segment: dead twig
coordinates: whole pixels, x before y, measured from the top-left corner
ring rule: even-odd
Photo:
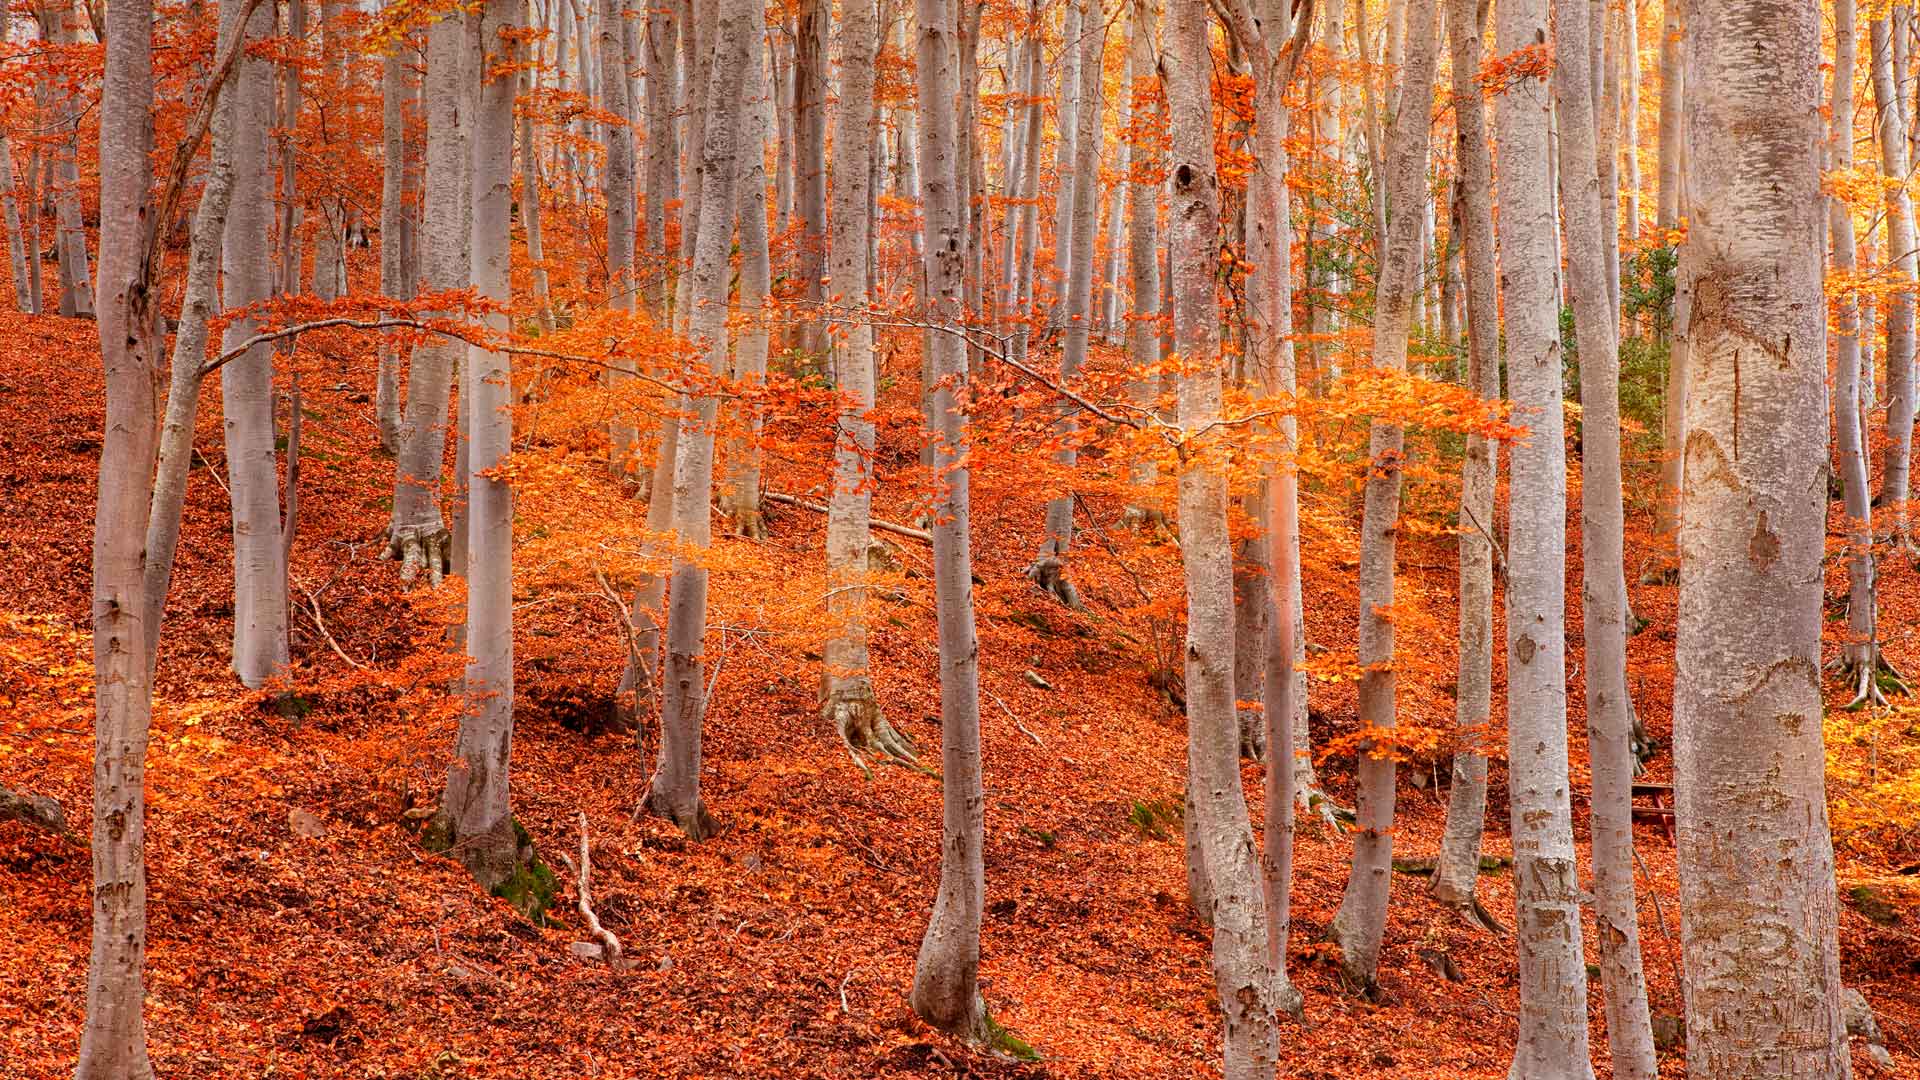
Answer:
[[[1018,730],[1027,736],[1038,746],[1044,749],[1046,745],[1039,736],[1025,726],[1018,717],[1005,703],[998,695],[989,689],[982,687],[988,695],[1010,718]]]
[[[590,934],[601,946],[609,967],[618,973],[627,969],[619,939],[602,925],[591,904],[590,887],[590,848],[587,815],[581,810],[578,815],[580,829],[580,856],[578,861],[577,908]]]
[[[931,533],[904,525],[871,517],[868,523],[870,529],[895,534],[930,544],[932,540]],[[820,513],[829,513],[829,507],[792,495],[779,492],[768,491],[763,493],[762,498],[768,501],[809,510]]]

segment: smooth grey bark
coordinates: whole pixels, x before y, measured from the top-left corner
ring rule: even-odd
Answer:
[[[1188,792],[1210,900],[1213,974],[1224,1019],[1224,1076],[1230,1080],[1272,1077],[1278,1051],[1266,913],[1239,767],[1236,704],[1232,570],[1224,448],[1203,431],[1223,418],[1217,290],[1219,206],[1207,45],[1208,10],[1203,0],[1174,0],[1167,7],[1167,34],[1159,65],[1170,109],[1172,197],[1170,220],[1176,351],[1189,360],[1179,376],[1177,422],[1182,434],[1178,499],[1187,605],[1185,656],[1188,726]]]
[[[409,167],[406,138],[406,109],[417,102],[416,84],[409,74],[399,45],[381,57],[382,140],[383,160],[381,218],[380,288],[383,295],[396,300],[412,299],[417,283],[408,273],[407,254],[412,242],[413,217],[408,208]],[[382,445],[388,452],[397,454],[401,448],[400,349],[393,341],[383,338],[380,347],[376,394],[376,415]]]
[[[830,0],[800,0],[795,38],[794,216],[800,219],[797,271],[807,313],[799,328],[798,347],[814,358],[824,358],[827,349],[825,323],[821,320],[827,252],[827,178],[828,26],[832,9]]]
[[[1629,238],[1639,238],[1643,219],[1641,204],[1642,171],[1639,152],[1641,143],[1640,114],[1640,84],[1641,77],[1639,0],[1627,0],[1618,15],[1619,57],[1613,77],[1621,83],[1623,127],[1620,159],[1624,170],[1622,214],[1624,231]]]
[[[31,303],[31,289],[27,267],[26,248],[16,189],[15,166],[11,141],[5,133],[0,133],[0,209],[4,214],[16,311],[29,311]],[[0,13],[0,39],[10,33],[11,20],[6,13]],[[38,259],[40,253],[36,250],[33,258]]]
[[[437,820],[450,854],[470,870],[481,887],[496,889],[537,863],[530,840],[513,819],[509,795],[514,696],[512,586],[512,490],[505,479],[484,474],[503,463],[511,444],[511,353],[469,346],[462,372],[469,407],[468,507],[465,706]],[[509,65],[520,48],[512,36],[524,18],[524,0],[488,0],[482,10],[470,13],[482,52],[472,67],[480,78],[470,137],[472,197],[470,277],[476,292],[495,303],[510,303],[513,113],[517,79]],[[500,335],[511,329],[507,314],[488,315],[488,330]]]
[[[339,195],[322,193],[316,202],[321,218],[316,238],[313,279],[315,295],[324,300],[332,300],[347,294],[349,285],[346,274],[345,245],[348,222],[345,203]],[[349,52],[346,43],[342,40],[340,19],[345,6],[342,0],[321,0],[320,59],[326,81],[322,85],[323,94],[340,94],[347,89]],[[323,137],[331,141],[335,128],[329,124],[322,124]],[[324,97],[318,104],[324,113],[331,103]]]
[[[1158,197],[1163,184],[1164,161],[1148,147],[1138,147],[1130,155],[1127,195],[1130,308],[1126,334],[1128,362],[1135,372],[1129,388],[1135,406],[1150,410],[1159,398],[1160,378],[1148,372],[1161,359],[1160,307],[1161,291],[1159,255]],[[1129,56],[1133,79],[1128,92],[1137,97],[1142,91],[1141,82],[1157,80],[1156,33],[1161,19],[1157,0],[1129,0]],[[1146,492],[1157,479],[1157,463],[1150,457],[1142,456],[1131,465],[1130,478],[1135,491]],[[1126,520],[1136,525],[1165,515],[1138,497],[1126,510]]]
[[[156,451],[159,373],[146,263],[153,135],[152,10],[147,0],[118,0],[106,12],[110,29],[102,84],[100,149],[101,207],[99,328],[107,395],[92,550],[92,597],[95,706],[92,856],[92,928],[85,1010],[76,1074],[79,1080],[148,1080],[153,1074],[145,1038],[143,971],[147,938],[144,774],[152,705],[147,636],[158,629],[144,618],[144,537]]]
[[[59,260],[61,293],[58,308],[63,317],[95,318],[95,293],[89,278],[89,260],[81,202],[79,162],[79,133],[85,110],[78,91],[70,87],[60,90],[52,103],[51,124],[59,134],[53,145],[49,166],[50,179],[49,188],[55,209],[56,251]],[[49,6],[37,12],[43,27],[43,35],[50,44],[68,46],[75,44],[74,7]]]
[[[1477,78],[1483,63],[1484,21],[1479,0],[1448,0],[1446,15],[1456,127],[1456,221],[1460,227],[1467,303],[1467,386],[1485,400],[1501,397],[1496,252],[1493,219],[1492,163],[1484,101]],[[1468,436],[1462,467],[1459,531],[1459,645],[1455,719],[1464,739],[1483,738],[1492,713],[1494,497],[1498,473],[1498,443],[1478,433]],[[1475,896],[1487,807],[1487,760],[1469,745],[1455,750],[1444,832],[1428,891],[1440,902],[1464,914],[1477,911]]]
[[[1835,365],[1833,413],[1847,527],[1848,627],[1841,665],[1856,687],[1853,703],[1885,704],[1879,677],[1887,668],[1877,635],[1877,566],[1874,552],[1864,418],[1861,412],[1861,334],[1858,295],[1850,290],[1834,296]],[[1856,3],[1852,0],[1836,0],[1834,10],[1834,48],[1829,140],[1830,168],[1837,172],[1853,168],[1854,79],[1857,63]],[[1857,271],[1857,241],[1851,208],[1842,197],[1829,200],[1828,225],[1834,273],[1841,277]]]
[[[306,0],[286,0],[283,33],[290,62],[278,72],[280,94],[277,100],[278,114],[272,125],[280,132],[277,150],[278,172],[278,217],[275,234],[278,245],[274,291],[287,295],[301,293],[304,252],[300,228],[302,215],[299,199],[296,134],[303,105],[302,69],[305,63],[307,23]]]
[[[1060,80],[1055,109],[1056,142],[1053,246],[1054,252],[1053,298],[1048,306],[1050,329],[1060,327],[1073,250],[1071,241],[1075,191],[1072,180],[1076,159],[1080,95],[1083,85],[1080,69],[1082,61],[1083,7],[1078,0],[1066,2],[1062,31],[1062,47],[1058,62]]]
[[[1040,236],[1039,211],[1043,130],[1044,42],[1036,36],[1029,51],[1028,114],[1025,127],[1024,174],[1021,182],[1018,227],[1019,236],[1016,265],[1011,272],[1012,283],[1008,291],[1014,322],[1010,350],[1015,360],[1024,362],[1028,352],[1035,319],[1034,298],[1037,252]],[[912,154],[907,154],[907,164],[912,165]]]
[[[706,809],[700,791],[702,732],[706,706],[704,665],[708,572],[703,560],[711,539],[711,499],[717,399],[710,395],[685,395],[675,452],[672,495],[673,525],[678,542],[672,566],[658,761],[646,801],[648,810],[672,821],[694,841],[712,836],[718,826]],[[714,106],[741,100],[747,66],[761,63],[760,8],[756,0],[719,0],[715,28],[701,158],[701,206],[690,277],[689,336],[702,348],[702,361],[710,372],[726,370],[727,312],[741,125],[739,110]]]
[[[448,434],[448,407],[455,371],[466,346],[448,339],[433,338],[414,347],[401,428],[392,518],[385,557],[400,559],[402,581],[412,581],[423,568],[436,585],[450,566],[454,539],[442,514],[438,495]],[[424,190],[438,195],[424,200],[418,289],[431,292],[459,289],[468,284],[468,236],[463,199],[456,194],[467,185],[467,134],[462,119],[463,92],[462,63],[466,34],[462,16],[453,12],[435,21],[427,30],[427,65],[422,94],[428,118]]]
[[[1576,321],[1582,415],[1581,549],[1583,568],[1584,686],[1591,780],[1590,818],[1593,909],[1613,1071],[1617,1080],[1651,1080],[1657,1071],[1638,933],[1632,824],[1632,784],[1636,768],[1627,680],[1623,491],[1619,407],[1618,309],[1609,290],[1606,235],[1613,230],[1603,169],[1611,157],[1604,138],[1595,135],[1607,122],[1596,114],[1591,71],[1585,60],[1597,47],[1588,32],[1600,10],[1592,0],[1555,0],[1556,56],[1553,85],[1563,157],[1559,186],[1568,246],[1567,272]]]
[[[672,4],[649,4],[646,15],[646,113],[647,133],[646,192],[641,228],[646,250],[661,263],[662,270],[648,273],[641,286],[645,307],[659,326],[668,325],[669,268],[675,265],[674,252],[668,251],[666,230],[667,206],[678,194],[678,155],[676,112],[679,106],[676,7]]]
[[[535,323],[543,334],[552,332],[554,327],[549,273],[545,263],[543,213],[544,189],[532,107],[518,111],[517,124],[518,153],[522,196],[518,206],[522,218],[531,273],[535,308]],[[531,106],[535,84],[533,72],[522,72],[520,78],[521,91]]]
[[[1679,227],[1685,200],[1682,147],[1682,110],[1685,92],[1685,73],[1682,57],[1686,0],[1664,0],[1662,36],[1659,57],[1660,89],[1656,226],[1665,232]],[[1686,326],[1689,302],[1685,275],[1675,270],[1676,291],[1663,410],[1662,465],[1654,526],[1656,540],[1672,541],[1676,527],[1680,495],[1687,372]]]
[[[1098,185],[1104,109],[1103,65],[1106,25],[1101,0],[1081,0],[1078,21],[1084,30],[1067,44],[1078,52],[1074,66],[1079,77],[1072,94],[1074,120],[1068,231],[1058,235],[1057,246],[1064,240],[1066,276],[1060,315],[1064,337],[1059,372],[1061,386],[1075,385],[1088,354],[1093,318],[1093,268],[1098,226]],[[1073,534],[1073,498],[1070,492],[1049,499],[1045,517],[1046,538],[1026,573],[1038,586],[1071,608],[1081,607],[1078,592],[1068,575],[1068,556]],[[1055,459],[1070,470],[1078,460],[1073,443],[1078,427],[1075,407],[1063,404],[1053,432],[1061,444]]]
[[[1510,821],[1514,858],[1520,1015],[1511,1077],[1547,1080],[1590,1080],[1586,983],[1569,794],[1565,664],[1566,470],[1555,202],[1549,157],[1551,103],[1546,79],[1531,73],[1508,82],[1495,100],[1499,153],[1495,164],[1500,200],[1499,255],[1503,281],[1508,380],[1516,420],[1530,430],[1512,449],[1507,556],[1508,753]],[[1547,0],[1506,0],[1497,8],[1496,53],[1503,55],[1548,40]]]
[[[234,550],[233,669],[245,687],[256,690],[284,668],[289,659],[287,553],[283,539],[274,410],[273,347],[255,345],[220,370]],[[272,180],[268,173],[269,145],[268,119],[272,116],[273,73],[270,61],[247,54],[238,63],[231,88],[238,121],[233,128],[233,194],[222,245],[223,307],[230,312],[268,299],[273,288],[267,236],[273,203]],[[262,4],[254,9],[245,26],[248,39],[265,39],[276,32],[272,7]],[[256,333],[257,317],[236,318],[225,331],[223,349],[233,349]]]
[[[1916,330],[1913,284],[1920,276],[1914,209],[1908,186],[1908,119],[1904,116],[1901,93],[1904,65],[1895,64],[1894,45],[1902,27],[1884,17],[1869,21],[1872,79],[1883,178],[1888,181],[1885,195],[1892,289],[1887,295],[1886,339],[1884,351],[1886,416],[1881,485],[1878,502],[1891,508],[1896,539],[1902,545],[1911,545],[1908,495],[1914,416]]]
[[[1691,214],[1682,258],[1692,272],[1696,296],[1681,525],[1674,752],[1688,1073],[1695,1080],[1775,1076],[1843,1080],[1851,1075],[1836,936],[1837,897],[1825,791],[1820,668],[1826,489],[1825,342],[1820,231],[1820,10],[1796,0],[1718,0],[1689,6],[1687,129]]]
[[[744,317],[735,342],[731,374],[734,383],[745,391],[765,381],[772,315],[768,305],[772,282],[767,216],[765,146],[775,125],[771,92],[763,64],[754,64],[746,72],[749,114],[742,140],[742,174],[739,184],[739,304]],[[761,509],[762,458],[759,441],[764,421],[758,408],[745,403],[735,416],[726,454],[727,472],[717,503],[739,535],[762,540],[768,535]]]
[[[829,630],[823,653],[820,711],[858,762],[865,751],[911,758],[913,749],[886,721],[869,676],[866,581],[872,544],[870,528],[875,430],[871,414],[875,403],[874,334],[867,313],[869,302],[868,262],[871,224],[868,187],[872,177],[875,60],[879,43],[878,10],[874,0],[844,0],[838,31],[841,76],[834,134],[833,210],[830,267],[834,304],[846,313],[843,332],[833,336],[833,381],[840,398],[835,433],[833,488],[829,504],[826,543]]]
[[[980,933],[984,899],[984,797],[980,749],[978,648],[972,594],[967,402],[968,354],[958,333],[965,277],[965,224],[957,131],[958,37],[953,6],[945,0],[915,0],[919,192],[922,204],[926,317],[934,329],[928,334],[933,473],[939,492],[931,525],[941,694],[942,846],[939,885],[916,959],[910,1006],[927,1023],[969,1043],[1018,1052],[1026,1048],[992,1021],[979,988]]]
[[[153,492],[146,521],[144,607],[147,676],[151,683],[180,534],[181,521],[190,470],[211,318],[219,306],[219,273],[224,233],[233,193],[234,94],[226,93],[217,101],[209,123],[210,159],[192,224],[180,316],[171,358],[167,399],[159,435]],[[240,27],[235,2],[223,5],[217,53],[224,57]]]
[[[603,125],[605,168],[603,175],[608,306],[615,311],[630,313],[636,311],[635,253],[636,233],[634,128],[628,120],[634,113],[630,100],[631,81],[626,77],[623,0],[598,0],[597,44],[603,107],[618,120]],[[637,469],[633,461],[638,430],[627,417],[627,410],[617,404],[610,430],[611,469],[618,479]],[[616,359],[606,372],[607,385],[618,403],[623,387],[632,381],[638,363],[629,357]]]
[[[1359,690],[1360,721],[1368,729],[1389,733],[1396,723],[1395,638],[1391,617],[1381,614],[1394,604],[1395,542],[1400,513],[1404,432],[1399,425],[1377,419],[1372,425],[1362,521],[1358,655],[1363,670]],[[1429,109],[1409,104],[1394,116],[1388,162],[1389,230],[1385,237],[1373,336],[1373,364],[1394,371],[1406,370],[1412,301],[1424,255],[1419,245],[1431,124]],[[1370,990],[1375,984],[1379,953],[1385,930],[1391,873],[1396,764],[1392,756],[1365,748],[1358,763],[1357,826],[1352,869],[1341,904],[1330,929],[1342,952],[1342,969],[1349,982]],[[1430,101],[1435,71],[1438,32],[1434,0],[1409,0],[1406,11],[1405,58],[1400,81],[1401,100],[1414,104]]]

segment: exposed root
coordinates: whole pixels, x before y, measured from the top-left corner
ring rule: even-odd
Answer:
[[[590,879],[591,875],[588,824],[586,814],[582,810],[578,815],[580,830],[580,854],[577,870],[577,908],[590,935],[602,947],[602,954],[611,969],[617,972],[628,970],[619,938],[602,925],[591,904]]]
[[[1462,892],[1436,872],[1427,889],[1428,894],[1437,904],[1453,913],[1465,926],[1500,936],[1506,936],[1510,932],[1481,902],[1473,891]]]
[[[671,821],[692,841],[700,842],[718,835],[722,830],[722,824],[707,811],[703,800],[696,800],[691,809],[675,805],[658,792],[650,791],[642,804],[648,812]]]
[[[1031,1062],[1040,1060],[1040,1055],[1032,1046],[1009,1031],[992,1016],[982,997],[975,992],[970,1007],[963,1007],[959,1016],[929,1015],[935,1011],[932,1001],[911,1000],[910,1004],[923,1021],[961,1042],[976,1051],[1004,1061]]]
[[[898,732],[885,718],[878,704],[871,682],[862,675],[850,679],[840,680],[826,690],[820,709],[822,718],[834,728],[854,762],[870,781],[874,774],[863,754],[868,753],[903,763],[918,763],[917,749],[910,739]]]
[[[400,576],[403,583],[412,584],[423,568],[428,572],[430,585],[437,587],[449,571],[452,547],[452,534],[444,524],[436,523],[430,526],[393,526],[387,544],[381,555],[381,559],[398,560],[401,564]]]
[[[1078,611],[1085,610],[1077,590],[1067,575],[1067,563],[1064,557],[1052,554],[1038,556],[1024,571],[1025,576],[1044,592],[1052,596],[1068,608]]]
[[[1358,822],[1355,810],[1338,805],[1319,788],[1308,786],[1302,786],[1298,788],[1300,806],[1318,819],[1332,832],[1337,834],[1347,831],[1347,826]]]
[[[728,512],[731,519],[733,531],[739,536],[753,540],[765,540],[769,534],[765,519],[757,505],[750,505],[744,502],[728,507]]]
[[[1855,695],[1843,709],[1854,710],[1869,707],[1890,707],[1889,694],[1905,696],[1912,694],[1912,688],[1902,674],[1892,664],[1876,644],[1870,644],[1861,649],[1849,649],[1840,659],[1840,668],[1854,681]]]
[[[1281,972],[1276,977],[1271,992],[1271,998],[1276,1012],[1284,1014],[1303,1026],[1306,1024],[1304,1009],[1304,997],[1302,992]]]

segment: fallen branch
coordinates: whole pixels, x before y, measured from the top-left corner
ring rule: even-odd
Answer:
[[[869,518],[869,529],[895,534],[930,544],[933,540],[929,532],[876,518]],[[829,513],[828,506],[783,493],[769,491],[763,493],[763,499],[784,505],[792,506],[822,513]]]
[[[326,642],[338,656],[352,667],[359,670],[366,670],[366,665],[352,658],[341,646],[324,624],[317,596],[303,584],[289,575],[289,579],[307,596],[309,612],[316,628]]]
[[[603,949],[609,967],[616,972],[624,971],[627,967],[618,938],[601,924],[591,905],[590,892],[590,849],[587,817],[582,810],[578,815],[580,827],[580,856],[578,866],[578,909],[590,933]]]
[[[983,688],[988,696],[1007,714],[1018,730],[1027,736],[1038,746],[1045,748],[1045,744],[1039,736],[1025,726],[1018,717],[1005,703],[999,696],[989,689]]]

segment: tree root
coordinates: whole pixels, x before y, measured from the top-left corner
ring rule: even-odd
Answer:
[[[734,532],[744,538],[757,541],[767,539],[769,533],[765,519],[757,505],[746,505],[745,503],[727,508]]]
[[[1353,809],[1344,807],[1336,803],[1320,789],[1313,787],[1301,787],[1298,794],[1299,805],[1318,818],[1331,831],[1337,834],[1347,831],[1347,826],[1357,822],[1357,815]]]
[[[1510,932],[1481,902],[1473,891],[1461,892],[1436,872],[1428,883],[1427,893],[1437,904],[1453,913],[1461,922],[1469,927],[1499,936],[1507,936]]]
[[[911,740],[902,734],[886,720],[878,704],[871,682],[863,675],[837,682],[825,691],[820,710],[821,717],[834,728],[850,756],[869,781],[875,774],[862,753],[878,754],[883,762],[890,759],[901,764],[918,765],[917,749]]]
[[[430,585],[437,587],[449,571],[452,545],[451,531],[441,523],[428,526],[393,526],[387,544],[381,555],[381,559],[401,561],[400,577],[403,583],[412,584],[423,568],[428,572]]]
[[[627,970],[629,966],[623,955],[622,947],[618,937],[604,927],[592,907],[590,883],[591,879],[590,850],[587,815],[582,810],[578,815],[580,830],[580,856],[577,868],[577,908],[590,935],[601,947],[603,956],[612,970],[618,972]]]
[[[1044,592],[1052,596],[1068,608],[1077,611],[1086,610],[1077,590],[1067,575],[1067,562],[1063,556],[1046,554],[1038,557],[1024,571],[1025,576]]]
[[[674,805],[659,793],[650,791],[642,804],[648,812],[673,822],[691,841],[700,842],[718,835],[722,830],[722,824],[707,811],[703,800],[697,800],[691,809],[685,809]]]
[[[1839,667],[1854,684],[1856,694],[1843,709],[1854,710],[1869,707],[1889,707],[1889,694],[1910,695],[1913,689],[1900,671],[1891,664],[1877,644],[1870,644],[1864,648],[1865,658],[1851,648],[1837,660]]]

